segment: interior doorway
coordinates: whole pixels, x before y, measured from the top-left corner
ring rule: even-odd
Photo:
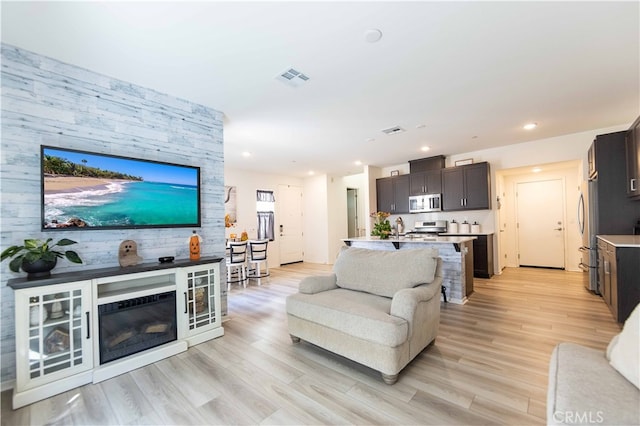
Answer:
[[[280,265],[303,261],[303,242],[302,219],[302,191],[301,187],[289,185],[278,185],[278,195],[276,204],[278,213],[276,233],[279,239]]]
[[[516,196],[516,223],[518,247],[518,260],[519,266],[529,266],[564,269],[565,267],[564,183],[562,179],[545,180],[517,183]]]
[[[347,188],[347,206],[348,236],[350,238],[357,237],[359,236],[358,211],[358,189],[352,188]]]

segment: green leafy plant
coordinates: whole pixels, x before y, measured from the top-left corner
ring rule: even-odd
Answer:
[[[371,232],[371,236],[378,236],[382,239],[388,239],[392,231],[390,223],[387,219],[391,214],[387,212],[374,212],[369,216],[375,219],[374,226]]]
[[[50,238],[45,241],[34,239],[25,239],[23,246],[12,246],[6,249],[2,252],[0,262],[8,258],[13,258],[9,265],[10,269],[14,272],[19,272],[21,266],[23,262],[29,263],[33,263],[39,260],[47,262],[53,262],[60,258],[66,257],[67,260],[74,263],[82,263],[81,259],[75,251],[68,250],[64,251],[57,250],[53,250],[54,247],[68,246],[76,243],[76,241],[64,238],[54,244],[50,244],[54,239]]]

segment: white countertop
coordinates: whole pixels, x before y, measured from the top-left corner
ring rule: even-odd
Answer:
[[[633,247],[640,248],[640,235],[597,235],[597,237],[616,247]]]
[[[374,242],[411,243],[452,243],[457,244],[477,239],[473,236],[459,236],[455,237],[449,236],[444,236],[432,237],[422,236],[410,238],[411,237],[401,236],[398,238],[379,239],[378,237],[368,236],[370,237],[356,237],[343,239],[342,241],[351,241]]]

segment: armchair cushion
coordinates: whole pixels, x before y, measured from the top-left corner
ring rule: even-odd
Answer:
[[[337,287],[364,292],[387,297],[393,297],[398,290],[415,287],[420,284],[433,282],[437,265],[438,253],[437,249],[417,249],[390,251],[372,250],[352,247],[341,252],[334,265],[333,269],[336,276]]]
[[[380,297],[376,295],[342,289],[337,289],[313,294],[299,294],[294,298],[287,298],[287,313],[314,323],[321,324],[327,327],[367,341],[390,347],[395,347],[405,342],[408,337],[409,325],[405,319],[389,315],[392,301],[388,298]]]

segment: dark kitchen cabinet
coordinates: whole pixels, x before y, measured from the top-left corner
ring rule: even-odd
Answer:
[[[640,218],[640,202],[628,196],[627,190],[626,151],[625,146],[627,131],[620,131],[596,136],[590,148],[593,153],[595,168],[590,177],[589,188],[589,228],[593,235],[619,235],[632,234],[634,225]]]
[[[471,235],[477,237],[473,242],[473,276],[479,278],[490,278],[494,275],[493,246],[493,234],[484,234],[480,235],[472,234],[445,234],[448,236],[467,236]]]
[[[440,194],[442,192],[441,173],[440,169],[422,172],[409,174],[410,191],[410,195]]]
[[[447,211],[466,210],[473,210],[490,209],[490,175],[489,164],[485,162],[480,163],[456,167],[442,169],[442,195],[443,210]]]
[[[598,270],[600,291],[614,318],[617,322],[622,323],[628,318],[634,308],[640,301],[640,288],[637,284],[637,278],[640,274],[640,247],[617,247],[598,237],[597,247],[598,253]]]
[[[629,197],[640,200],[640,117],[638,117],[626,134],[625,141],[626,161],[627,165],[626,169],[627,171],[626,190]]]
[[[386,178],[381,178],[376,180],[377,210],[388,212],[394,214],[409,213],[409,175],[400,175]]]
[[[445,157],[442,155],[426,158],[409,161],[410,170],[410,174],[428,171],[438,171],[445,168]]]

